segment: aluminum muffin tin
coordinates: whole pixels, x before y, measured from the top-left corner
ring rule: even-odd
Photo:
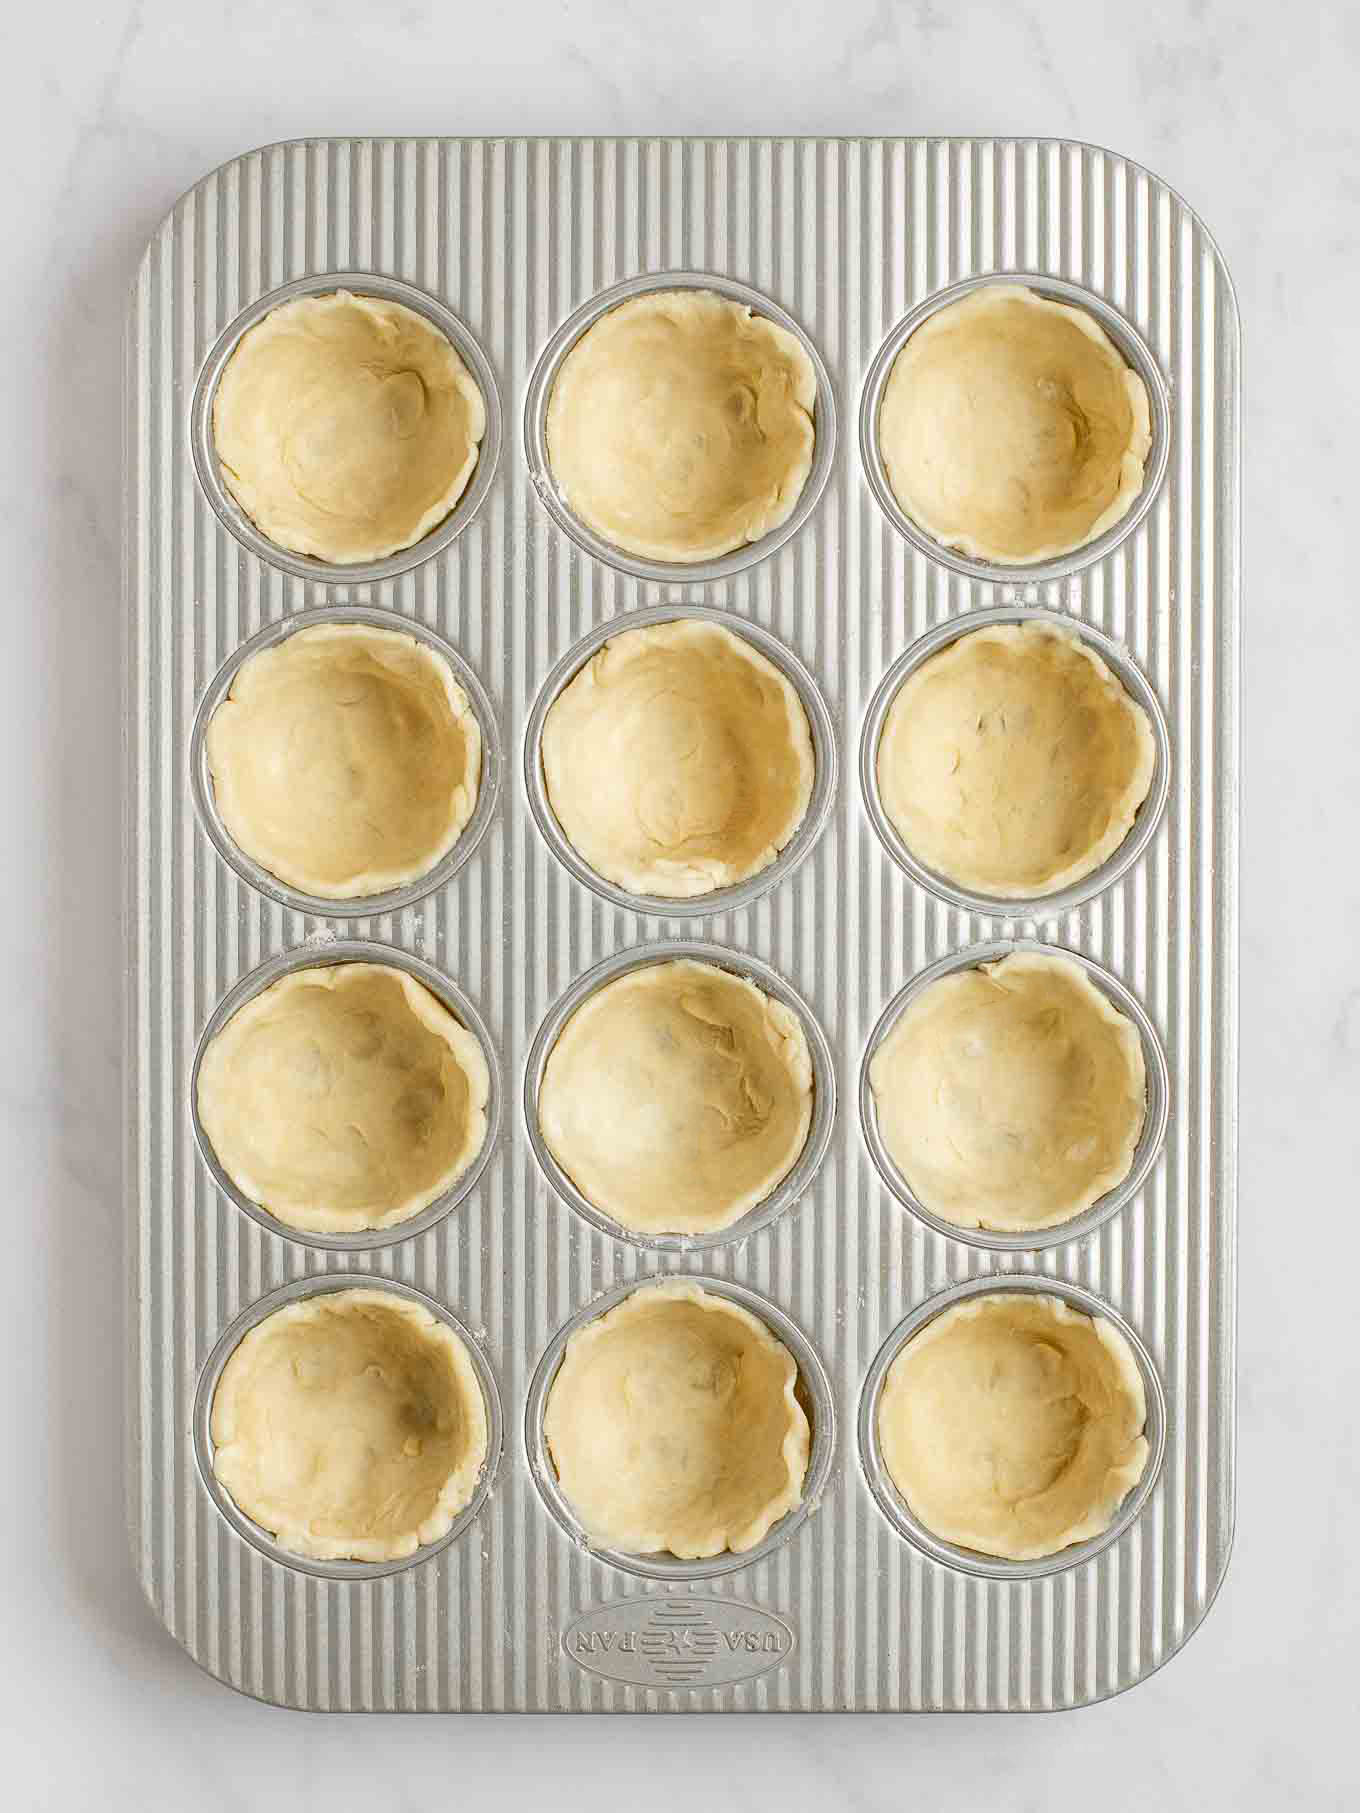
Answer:
[[[1112,153],[1059,141],[319,141],[279,145],[233,160],[181,199],[152,240],[134,286],[127,341],[128,1508],[135,1563],[156,1613],[202,1667],[248,1694],[289,1706],[338,1710],[1001,1710],[1079,1705],[1119,1692],[1171,1657],[1204,1617],[1227,1567],[1233,1520],[1238,755],[1238,324],[1230,281],[1207,229],[1165,184]],[[1149,1129],[1134,1186],[1038,1244],[951,1232],[902,1200],[877,1169],[860,1084],[874,1030],[922,972],[1033,940],[1073,953],[1134,1007],[1149,1057]],[[425,979],[484,1040],[498,1106],[481,1171],[410,1224],[350,1239],[296,1235],[238,1198],[196,1136],[191,1084],[205,1032],[284,967],[356,956],[399,963]],[[768,979],[801,1008],[818,1068],[818,1125],[791,1188],[715,1240],[640,1239],[587,1212],[536,1147],[533,1081],[553,1018],[590,976],[697,948],[732,969]],[[292,897],[234,850],[213,810],[201,729],[242,654],[316,616],[391,620],[447,646],[483,720],[489,797],[446,866],[398,898],[338,904]],[[994,614],[1054,614],[1090,636],[1155,717],[1159,776],[1127,846],[1088,884],[1052,902],[961,900],[892,845],[873,799],[873,726],[906,664]],[[424,1298],[464,1334],[483,1380],[493,1438],[479,1496],[445,1542],[384,1568],[293,1559],[221,1497],[212,1478],[207,1416],[218,1370],[243,1329],[291,1293],[383,1281]],[[1137,510],[1102,541],[1051,567],[1008,572],[962,561],[918,535],[884,495],[873,435],[879,391],[904,330],[965,282],[1012,272],[1091,308],[1145,375],[1153,402],[1154,450]],[[773,870],[717,901],[631,901],[585,869],[556,835],[535,763],[542,711],[610,625],[656,612],[715,614],[780,662],[808,703],[819,767],[810,822]],[[819,374],[817,458],[799,509],[774,535],[712,567],[648,569],[593,541],[556,494],[542,455],[542,420],[555,362],[602,307],[660,282],[721,288],[802,335]],[[814,1436],[806,1500],[752,1553],[696,1564],[591,1551],[556,1488],[540,1437],[543,1398],[569,1332],[641,1281],[691,1276],[762,1314],[794,1351]],[[1150,1466],[1107,1537],[1036,1566],[994,1564],[930,1539],[881,1475],[871,1418],[895,1344],[959,1292],[1010,1282],[1111,1313],[1133,1340],[1148,1390]],[[422,544],[372,569],[335,569],[272,549],[240,515],[217,474],[209,430],[213,386],[238,335],[279,299],[342,285],[406,301],[453,336],[487,396],[488,432],[465,500]]]

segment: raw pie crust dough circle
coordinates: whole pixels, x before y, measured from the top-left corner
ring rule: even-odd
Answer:
[[[212,1401],[213,1472],[236,1506],[292,1553],[319,1559],[378,1562],[402,1558],[445,1536],[471,1499],[487,1455],[488,1431],[482,1388],[464,1344],[450,1327],[421,1306],[380,1288],[328,1292],[287,1305],[247,1332],[226,1363]]]
[[[905,1345],[888,1370],[878,1409],[878,1439],[886,1470],[917,1519],[938,1538],[980,1553],[1012,1560],[1036,1560],[1103,1533],[1148,1463],[1145,1392],[1136,1357],[1122,1333],[1107,1318],[1083,1315],[1055,1296],[1000,1291],[969,1299],[939,1314]]]
[[[223,1169],[245,1196],[288,1225],[317,1233],[350,1233],[393,1226],[416,1215],[448,1190],[476,1159],[486,1138],[490,1075],[480,1043],[425,987],[403,971],[385,965],[347,961],[288,973],[241,1007],[207,1046],[200,1065],[197,1095],[200,1122]]]
[[[441,655],[409,636],[352,622],[306,628],[245,661],[209,722],[205,745],[217,808],[228,833],[242,851],[284,884],[321,898],[350,899],[402,887],[427,873],[450,851],[472,816],[480,789],[482,733],[467,696]]]
[[[812,1118],[813,1072],[807,1039],[798,1015],[749,981],[703,962],[686,959],[646,964],[596,988],[569,1018],[547,1060],[538,1097],[539,1126],[549,1151],[588,1201],[626,1228],[643,1233],[700,1233],[726,1228],[770,1194],[795,1165],[807,1140]]]
[[[665,1283],[640,1289],[572,1335],[548,1396],[543,1427],[562,1491],[594,1543],[640,1555],[665,1550],[685,1560],[751,1549],[801,1500],[810,1440],[808,1420],[794,1393],[798,1369],[792,1355],[760,1319],[741,1306],[692,1284]]]
[[[1022,950],[1001,960],[942,976],[910,1003],[871,1060],[869,1075],[883,1144],[921,1205],[956,1226],[1022,1232],[1052,1227],[1079,1214],[1119,1184],[1130,1170],[1146,1114],[1146,1071],[1139,1031],[1073,961],[1063,957]]]
[[[1148,390],[1092,315],[1020,285],[985,286],[928,317],[908,338],[893,364],[877,419],[879,443],[891,487],[903,512],[936,541],[976,559],[1023,565],[1056,558],[1093,541],[1125,516],[1140,493],[1152,438]]]
[[[766,657],[740,636],[708,620],[685,619],[623,632],[609,641],[573,678],[545,715],[541,759],[549,802],[567,840],[594,871],[632,894],[687,898],[735,885],[768,867],[795,834],[807,811],[814,777],[814,754],[807,716],[795,688]]]
[[[627,553],[658,561],[691,563],[715,559],[766,535],[789,518],[813,464],[816,379],[811,359],[796,336],[746,306],[708,291],[658,290],[627,300],[595,322],[563,358],[550,398],[544,430],[551,473],[568,507],[596,534]]]
[[[901,686],[886,716],[877,754],[878,792],[887,817],[917,860],[960,887],[1003,898],[1031,898],[1065,889],[1098,869],[1123,843],[1150,788],[1155,766],[1155,741],[1147,715],[1099,656],[1070,631],[1045,623],[991,626],[965,634],[921,665]]]
[[[378,561],[419,541],[454,509],[475,467],[487,420],[482,392],[451,342],[426,318],[400,304],[342,290],[327,295],[299,297],[276,308],[244,333],[223,369],[213,400],[212,437],[226,487],[263,535],[282,548],[336,565]]]

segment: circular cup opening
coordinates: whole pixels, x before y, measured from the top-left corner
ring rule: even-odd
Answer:
[[[554,666],[541,688],[528,719],[524,748],[524,779],[529,802],[537,827],[557,859],[579,882],[613,904],[640,914],[671,918],[701,918],[746,907],[774,888],[804,860],[827,826],[838,782],[835,724],[818,685],[809,670],[776,636],[721,609],[698,605],[666,605],[628,613],[600,625],[574,645]],[[796,691],[807,717],[813,746],[814,776],[808,807],[794,835],[768,867],[740,883],[699,896],[677,897],[630,894],[587,865],[563,832],[549,798],[542,764],[542,739],[548,712],[579,671],[605,644],[630,631],[687,619],[716,623],[750,644],[771,662]]]
[[[996,939],[946,956],[915,975],[890,1001],[871,1032],[861,1064],[859,1084],[859,1112],[863,1137],[882,1181],[897,1200],[928,1227],[945,1238],[978,1248],[1008,1252],[1036,1252],[1085,1238],[1098,1229],[1139,1193],[1161,1151],[1169,1113],[1169,1070],[1160,1038],[1140,1001],[1124,984],[1083,953],[1031,939]],[[938,1216],[920,1203],[887,1150],[881,1134],[869,1072],[874,1055],[908,1006],[942,977],[1023,951],[1064,958],[1078,965],[1100,991],[1134,1024],[1140,1036],[1146,1075],[1146,1113],[1128,1176],[1083,1212],[1051,1227],[1020,1231],[965,1228]]]
[[[993,583],[1023,586],[1063,579],[1105,558],[1133,533],[1146,516],[1163,482],[1168,462],[1170,439],[1170,400],[1164,377],[1146,341],[1125,317],[1096,294],[1080,286],[1043,273],[994,272],[964,280],[928,297],[898,322],[880,347],[866,375],[860,408],[859,433],[861,464],[881,510],[900,536],[928,558],[968,578]],[[884,391],[898,354],[911,334],[936,312],[983,288],[998,285],[1022,285],[1040,294],[1081,309],[1095,319],[1146,386],[1150,407],[1152,444],[1145,462],[1143,486],[1128,513],[1101,535],[1066,554],[1030,564],[1011,564],[973,559],[936,541],[904,512],[893,491],[879,445],[878,420]]]
[[[616,953],[585,973],[562,995],[541,1024],[529,1052],[525,1072],[523,1102],[527,1136],[536,1161],[553,1191],[599,1232],[644,1249],[659,1252],[699,1251],[742,1241],[777,1218],[807,1190],[826,1156],[835,1123],[836,1091],[834,1061],[827,1037],[805,1001],[778,973],[759,960],[713,943],[678,939]],[[547,1059],[571,1016],[595,990],[633,970],[687,958],[707,963],[751,982],[798,1016],[807,1039],[813,1070],[813,1110],[807,1139],[792,1169],[768,1195],[728,1227],[700,1233],[645,1233],[625,1228],[586,1197],[557,1162],[542,1137],[537,1105]]]
[[[882,1344],[867,1374],[860,1398],[857,1433],[861,1467],[878,1508],[896,1531],[930,1559],[956,1571],[998,1580],[1034,1580],[1079,1567],[1115,1545],[1141,1516],[1158,1481],[1164,1457],[1167,1433],[1167,1406],[1161,1379],[1148,1351],[1127,1321],[1110,1305],[1086,1289],[1040,1274],[999,1273],[970,1280],[934,1295],[903,1319]],[[1036,1560],[1014,1561],[966,1549],[935,1536],[914,1515],[888,1473],[882,1457],[878,1435],[878,1407],[887,1372],[903,1346],[939,1314],[970,1297],[1010,1292],[1055,1296],[1086,1315],[1104,1317],[1122,1333],[1135,1356],[1145,1391],[1148,1458],[1139,1482],[1127,1496],[1109,1527],[1097,1536]]]
[[[525,452],[534,489],[555,523],[579,548],[601,562],[638,579],[685,584],[703,584],[726,578],[768,557],[799,531],[820,500],[831,472],[837,433],[836,403],[830,376],[818,351],[800,324],[784,309],[757,290],[726,277],[696,270],[641,274],[597,294],[570,315],[547,342],[532,373],[526,395],[524,419]],[[706,290],[743,305],[794,335],[807,353],[816,375],[815,438],[812,464],[798,501],[787,519],[766,535],[710,562],[656,562],[635,556],[598,536],[569,509],[559,490],[547,455],[546,418],[556,377],[568,352],[598,319],[631,298],[660,290]]]
[[[1170,736],[1162,704],[1141,670],[1116,641],[1062,611],[1033,606],[1004,605],[967,612],[934,627],[913,642],[884,675],[872,697],[864,721],[860,747],[860,781],[866,810],[876,833],[888,854],[918,885],[945,901],[975,915],[1009,919],[1057,917],[1110,888],[1136,865],[1158,830],[1170,792]],[[886,718],[901,687],[926,661],[969,634],[994,624],[1017,624],[1047,622],[1074,634],[1104,661],[1128,694],[1147,714],[1153,733],[1155,760],[1151,785],[1122,844],[1089,875],[1056,892],[1017,899],[964,889],[921,862],[902,838],[882,805],[876,761]]]
[[[245,1307],[218,1337],[199,1375],[192,1413],[193,1449],[201,1481],[220,1516],[241,1537],[265,1557],[283,1567],[317,1577],[345,1581],[370,1580],[401,1572],[434,1558],[458,1540],[478,1516],[490,1492],[503,1449],[503,1417],[495,1376],[475,1337],[463,1322],[443,1305],[418,1290],[394,1280],[365,1273],[337,1273],[298,1279]],[[416,1303],[452,1330],[465,1346],[481,1387],[487,1424],[487,1455],[471,1499],[442,1538],[421,1547],[408,1557],[380,1562],[344,1560],[325,1561],[292,1552],[242,1512],[216,1477],[211,1429],[212,1403],[225,1365],[244,1336],[278,1310],[291,1303],[316,1296],[356,1288],[380,1290]]]
[[[429,294],[395,278],[374,273],[349,271],[311,274],[272,290],[239,313],[218,338],[199,371],[190,410],[189,437],[195,471],[202,491],[219,520],[240,545],[268,565],[302,579],[337,586],[378,583],[411,570],[443,552],[473,519],[491,488],[500,454],[503,433],[500,397],[493,368],[478,342],[455,314]],[[224,482],[213,436],[212,413],[215,391],[226,365],[243,335],[280,305],[302,296],[330,294],[341,289],[405,306],[427,320],[452,343],[482,391],[487,420],[476,466],[452,511],[419,541],[379,561],[335,564],[289,551],[265,537],[234,499]]]
[[[822,1363],[798,1326],[765,1296],[743,1285],[695,1273],[669,1272],[632,1280],[587,1303],[560,1328],[540,1358],[529,1386],[524,1423],[526,1454],[531,1475],[547,1510],[568,1538],[593,1558],[629,1574],[672,1584],[709,1580],[759,1564],[786,1544],[818,1506],[829,1479],[835,1446],[835,1409],[830,1383]],[[763,1540],[747,1551],[725,1553],[702,1560],[686,1561],[664,1552],[641,1554],[594,1544],[588,1536],[559,1485],[543,1426],[548,1396],[571,1336],[638,1290],[652,1284],[682,1280],[697,1284],[705,1291],[743,1306],[760,1319],[793,1355],[799,1373],[795,1392],[809,1420],[811,1439],[801,1501],[771,1528]]]
[[[502,757],[495,710],[481,681],[454,647],[424,625],[396,613],[367,606],[330,605],[299,612],[266,626],[241,646],[222,664],[200,701],[190,734],[189,771],[195,809],[203,830],[223,860],[254,890],[284,906],[313,917],[356,918],[396,912],[447,885],[479,847],[494,814],[501,783]],[[481,773],[477,801],[469,821],[450,850],[429,871],[404,886],[377,894],[338,899],[311,895],[287,885],[239,848],[222,821],[208,764],[207,731],[214,712],[227,697],[239,671],[255,654],[283,643],[297,632],[324,623],[340,625],[359,624],[406,636],[428,648],[446,662],[466,694],[478,723],[482,742]]]
[[[447,976],[423,960],[394,947],[363,939],[341,939],[322,944],[296,947],[271,959],[239,980],[221,1000],[199,1035],[190,1075],[189,1100],[192,1128],[200,1157],[219,1192],[266,1231],[298,1245],[338,1252],[365,1252],[413,1239],[439,1222],[473,1191],[490,1159],[499,1135],[503,1095],[497,1054],[485,1022],[469,998]],[[351,1233],[321,1233],[291,1226],[245,1195],[222,1166],[201,1121],[198,1106],[198,1080],[203,1057],[211,1041],[240,1009],[283,976],[302,970],[352,962],[373,963],[403,971],[425,986],[462,1025],[477,1038],[487,1062],[490,1086],[486,1110],[486,1138],[470,1166],[449,1189],[419,1213],[390,1227]]]

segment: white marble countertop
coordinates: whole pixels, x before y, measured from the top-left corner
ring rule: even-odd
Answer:
[[[17,1809],[311,1808],[543,1803],[558,1808],[725,1806],[1146,1810],[1354,1808],[1360,1791],[1353,1720],[1360,1585],[1353,1541],[1360,1510],[1360,1346],[1350,1294],[1360,1266],[1360,990],[1340,928],[1360,926],[1360,743],[1355,702],[1360,613],[1343,558],[1360,391],[1353,336],[1360,263],[1360,14],[1343,0],[1263,15],[1219,0],[1153,0],[1119,10],[1078,0],[787,0],[775,8],[738,0],[532,0],[474,7],[403,0],[78,1],[12,13],[6,25],[4,371],[0,491],[8,641],[0,672],[0,764],[15,906],[2,991],[3,1138],[17,1258],[3,1268],[0,1342],[7,1385],[0,1543],[17,1562],[6,1581],[0,1673],[2,1797]],[[678,1720],[301,1718],[241,1700],[195,1671],[146,1611],[124,1550],[121,1469],[121,1273],[119,988],[120,338],[124,293],[144,240],[178,194],[208,168],[252,144],[310,133],[660,132],[1051,133],[1095,139],[1143,161],[1184,192],[1218,234],[1239,288],[1245,328],[1247,791],[1243,884],[1240,1497],[1236,1559],[1204,1631],[1160,1675],[1117,1701],[1069,1716]]]

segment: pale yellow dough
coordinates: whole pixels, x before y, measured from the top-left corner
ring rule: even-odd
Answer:
[[[887,1373],[878,1409],[878,1439],[886,1470],[919,1522],[941,1540],[991,1556],[1017,1560],[1038,1559],[1105,1532],[1147,1466],[1145,1391],[1136,1358],[1125,1336],[1107,1319],[1083,1315],[1055,1296],[1003,1291],[967,1299],[937,1316],[906,1344]]]
[[[413,1217],[449,1189],[475,1160],[486,1138],[490,1072],[479,1041],[424,987],[403,971],[380,964],[344,962],[288,973],[240,1008],[205,1048],[196,1095],[201,1125],[223,1169],[244,1195],[290,1226],[314,1232],[345,1233],[392,1226]]]
[[[550,804],[567,840],[597,873],[634,894],[682,898],[729,887],[766,869],[794,835],[807,810],[815,771],[807,714],[794,688],[766,657],[739,636],[709,620],[684,619],[624,632],[607,643],[572,680],[546,714],[542,740],[543,771]]]
[[[285,884],[322,898],[347,899],[401,887],[427,873],[449,852],[468,823],[477,801],[481,772],[481,731],[467,696],[441,655],[409,636],[354,622],[305,629],[246,660],[207,726],[206,747],[215,799],[224,826],[239,848]]]
[[[749,981],[705,963],[685,959],[645,965],[602,985],[572,1014],[548,1057],[537,1101],[541,1130],[549,1151],[587,1199],[626,1228],[641,1232],[697,1233],[725,1228],[769,1195],[794,1166],[808,1138],[813,1106],[813,1073],[807,1038],[797,1015]]]
[[[1146,1114],[1146,1068],[1138,1030],[1070,958],[1023,951],[937,979],[907,1007],[872,1059],[869,1073],[881,1138],[912,1192],[925,1208],[956,1226],[1022,1232],[1050,1227],[1079,1214],[1116,1186],[1129,1173]]]
[[[593,1542],[633,1553],[667,1551],[686,1560],[749,1550],[800,1501],[809,1456],[809,1422],[795,1395],[798,1368],[788,1349],[747,1309],[692,1283],[666,1283],[642,1288],[572,1335],[549,1393],[543,1426],[561,1489]]]
[[[1125,516],[1140,493],[1152,437],[1147,389],[1091,314],[1015,284],[988,285],[937,311],[910,335],[893,365],[880,406],[877,435],[891,487],[904,513],[934,539],[972,558],[1026,565],[1058,557],[1093,541]]]
[[[1156,748],[1149,719],[1102,660],[1073,633],[1048,623],[990,626],[962,636],[907,677],[886,716],[877,754],[878,791],[887,817],[917,859],[958,886],[999,897],[1030,898],[1059,891],[1092,873],[1122,845],[1151,786]]]
[[[214,1473],[237,1507],[293,1553],[317,1559],[377,1562],[403,1558],[446,1535],[471,1498],[486,1460],[489,1434],[482,1388],[464,1344],[451,1328],[414,1302],[382,1289],[355,1288],[317,1295],[278,1309],[246,1334],[227,1361],[216,1389],[210,1414]]]
[[[624,302],[590,327],[563,360],[552,391],[545,425],[551,473],[567,505],[597,535],[629,553],[659,561],[690,563],[713,559],[767,535],[791,515],[810,471],[814,445],[815,371],[797,336],[740,304],[708,291],[657,290]]]
[[[225,484],[260,532],[280,547],[336,565],[378,561],[419,541],[453,510],[474,471],[487,419],[482,393],[451,342],[423,316],[397,303],[342,291],[298,298],[277,307],[243,335],[222,372],[212,404],[213,439]]]

